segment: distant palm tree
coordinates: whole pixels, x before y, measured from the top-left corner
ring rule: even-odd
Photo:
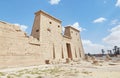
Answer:
[[[119,47],[115,46],[114,45],[115,54],[117,52],[117,48]]]
[[[112,50],[109,50],[109,51],[112,56]]]
[[[120,49],[118,47],[116,52],[117,56],[120,52]]]
[[[119,52],[117,53],[120,54],[120,46],[118,49]]]
[[[116,57],[119,53],[119,48],[116,46],[114,46],[114,54]]]
[[[102,53],[102,57],[103,56],[105,52],[104,49],[101,49]]]

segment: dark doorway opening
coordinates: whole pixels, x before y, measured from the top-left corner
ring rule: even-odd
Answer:
[[[72,61],[72,58],[71,47],[69,43],[66,43],[67,50],[68,56],[69,59],[70,57]]]

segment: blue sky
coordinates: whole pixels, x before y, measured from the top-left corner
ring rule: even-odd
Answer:
[[[22,29],[26,31],[29,35],[30,34],[34,19],[34,13],[40,10],[42,10],[61,20],[62,20],[62,26],[71,25],[76,28],[80,30],[81,30],[81,36],[84,48],[86,53],[101,53],[101,48],[106,49],[104,50],[110,49],[115,45],[120,46],[120,36],[119,38],[120,30],[120,0],[1,0],[0,3],[0,20],[14,24],[20,25]]]

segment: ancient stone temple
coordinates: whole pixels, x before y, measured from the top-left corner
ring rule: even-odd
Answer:
[[[31,34],[31,36],[27,36],[25,32],[21,31],[22,30],[18,26],[4,22],[1,21],[0,24],[0,68],[5,67],[10,67],[27,66],[34,65],[45,64],[45,61],[48,60],[57,60],[59,61],[63,59],[70,58],[71,60],[84,58],[84,52],[80,36],[80,31],[70,26],[67,26],[66,25],[64,33],[62,30],[61,21],[58,19],[48,14],[43,11],[39,11],[35,13],[35,17],[33,26]]]

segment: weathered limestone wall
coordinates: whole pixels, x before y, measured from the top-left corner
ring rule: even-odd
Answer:
[[[84,58],[84,52],[80,36],[79,30],[76,29],[69,26],[65,28],[65,32],[63,36],[62,34],[62,30],[61,21],[58,19],[57,19],[42,11],[39,11],[35,13],[35,18],[32,30],[31,35],[29,38],[26,34],[26,33],[20,30],[19,26],[15,26],[15,25],[0,21],[0,68],[9,67],[27,66],[34,65],[45,64],[45,61],[48,60],[58,60],[56,61],[62,60],[68,58],[69,58],[73,59],[71,60]]]
[[[66,35],[66,37],[64,36],[64,41],[65,41],[65,43],[69,43],[71,47],[71,53],[72,53],[72,57],[73,59],[80,59],[80,58],[84,58],[84,50],[83,49],[82,43],[80,38],[80,34],[79,31],[69,26],[65,27],[65,35]],[[66,46],[66,44],[64,44]],[[67,38],[66,37],[67,37]],[[67,48],[66,49],[67,49]]]
[[[33,28],[36,28],[33,30],[36,30],[37,26],[41,27],[39,29],[39,35],[40,33],[39,37],[40,43],[44,45],[43,46],[47,47],[43,50],[45,50],[45,55],[44,55],[46,59],[52,59],[56,58],[57,59],[61,59],[62,57],[62,33],[61,33],[62,31],[61,22],[44,13],[42,12],[37,12],[35,17],[36,18],[34,19],[39,18],[41,19],[36,20],[41,22],[39,23],[41,24],[36,26],[35,24],[36,22],[34,22]],[[38,24],[39,22],[37,22]]]
[[[41,49],[40,49],[41,47],[39,41],[36,39],[30,38],[32,37],[28,38],[25,34],[25,32],[21,31],[19,27],[14,25],[3,22],[0,22],[0,68],[7,67],[23,66],[35,65],[44,64],[43,54],[41,53]]]
[[[46,59],[63,59],[70,58],[71,55],[71,59],[82,58],[84,58],[84,53],[83,48],[80,37],[79,31],[77,29],[70,27],[71,26],[65,28],[65,33],[66,34],[62,35],[62,30],[61,21],[58,19],[57,19],[42,11],[39,11],[35,13],[35,20],[33,25],[33,29],[32,30],[34,31],[39,30],[39,32],[33,32],[35,33],[41,34],[39,35],[33,34],[34,33],[32,32],[32,36],[36,38],[39,38],[41,44],[46,47],[45,52],[44,50],[45,54],[46,55],[44,55]],[[67,49],[67,44],[70,44],[71,53],[70,57],[68,54],[69,54],[67,50],[68,48]]]
[[[84,58],[84,52],[81,40],[80,33],[79,31],[75,29],[70,27],[71,39],[72,37],[71,41],[74,49],[73,51],[75,55],[76,58]]]

